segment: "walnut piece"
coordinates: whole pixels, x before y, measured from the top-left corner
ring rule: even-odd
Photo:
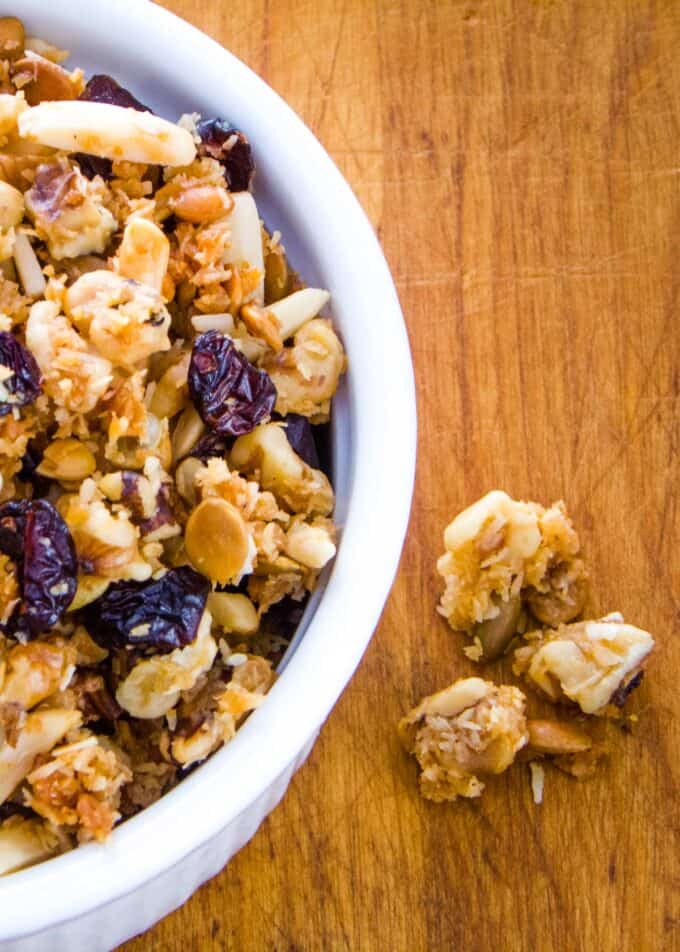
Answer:
[[[575,618],[582,610],[586,594],[586,570],[581,558],[579,539],[561,501],[546,509],[537,503],[516,501],[496,489],[456,516],[444,532],[445,554],[438,559],[437,570],[445,580],[445,589],[438,609],[453,629],[467,631],[482,648],[475,654],[486,659],[497,657],[506,649],[520,622],[522,606],[528,607],[539,620],[552,625],[564,623]]]
[[[524,676],[528,683],[555,702],[575,702],[585,714],[603,715],[609,703],[621,707],[627,696],[640,682],[642,675],[642,665],[654,646],[654,639],[648,632],[624,623],[622,615],[613,613],[598,620],[589,620],[561,626],[555,630],[549,629],[532,632],[525,636],[527,643],[515,650],[513,669],[515,674]]]
[[[528,740],[524,695],[517,687],[501,686],[474,677],[459,680],[440,692],[427,697],[400,721],[398,730],[402,743],[407,751],[415,756],[421,769],[420,788],[422,796],[438,803],[460,797],[479,797],[485,787],[475,774],[498,774],[507,769]]]

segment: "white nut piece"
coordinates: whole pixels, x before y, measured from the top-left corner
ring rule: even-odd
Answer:
[[[314,288],[304,288],[267,306],[267,310],[276,317],[280,324],[280,336],[284,341],[295,334],[300,328],[310,320],[317,316],[330,299],[330,293],[325,290]]]
[[[16,232],[13,253],[14,261],[20,281],[26,295],[30,297],[40,297],[46,289],[46,281],[34,250],[27,236],[22,232]]]
[[[19,115],[28,108],[23,91],[15,95],[4,93],[0,94],[0,135],[5,136],[16,131],[17,124]]]
[[[513,670],[517,675],[521,674],[553,701],[573,700],[585,714],[600,714],[622,688],[624,701],[627,685],[636,686],[632,679],[654,647],[654,639],[648,632],[623,622],[622,617],[617,614],[594,621],[585,621],[561,626],[557,629],[533,632],[526,636],[528,644],[515,650]]]
[[[10,796],[16,787],[29,773],[37,756],[49,752],[60,739],[69,731],[79,726],[82,720],[82,712],[58,708],[49,708],[33,711],[26,718],[14,747],[6,743],[0,746],[0,805]]]
[[[225,250],[224,263],[256,269],[262,274],[253,297],[255,301],[262,303],[264,299],[264,258],[262,244],[262,233],[258,211],[252,194],[248,192],[233,193],[233,207],[227,219],[231,230],[229,247]]]
[[[126,225],[114,264],[117,271],[122,277],[132,279],[153,288],[156,292],[160,293],[168,265],[170,248],[168,238],[156,224],[144,218],[134,218]]]
[[[236,439],[231,452],[230,463],[233,468],[249,475],[259,473],[259,480],[263,489],[270,491],[293,511],[329,515],[333,508],[334,498],[332,488],[324,473],[309,466],[294,451],[283,428],[276,423],[259,425],[250,433]]]
[[[61,844],[58,836],[44,821],[37,819],[26,819],[18,816],[0,825],[0,876],[14,872],[45,860],[60,852]]]
[[[17,226],[21,221],[24,215],[25,208],[23,195],[20,191],[4,181],[0,181],[0,228],[7,229]]]
[[[83,152],[114,160],[182,167],[192,162],[196,154],[196,146],[190,133],[179,126],[152,114],[105,103],[74,100],[44,102],[21,113],[18,118],[19,135],[26,140],[69,152]]]
[[[259,624],[257,611],[252,601],[245,594],[226,592],[211,592],[208,597],[208,607],[213,617],[214,622],[226,632],[242,635],[251,635],[257,631]]]
[[[36,471],[43,476],[65,482],[81,481],[94,473],[96,469],[96,460],[90,449],[77,439],[72,438],[54,440],[44,451],[42,460]]]
[[[285,553],[290,557],[303,565],[315,570],[321,570],[336,554],[336,547],[327,529],[321,526],[314,526],[303,523],[297,523],[287,533],[284,548]]]
[[[177,649],[166,655],[156,655],[137,664],[117,689],[116,698],[120,706],[134,717],[151,719],[163,716],[176,705],[182,691],[192,688],[200,676],[211,667],[218,648],[210,633],[212,620],[210,612],[206,610],[201,618],[196,637],[193,642],[181,649]]]
[[[205,424],[192,404],[189,404],[181,414],[172,435],[172,453],[173,461],[178,462],[188,455],[206,430]]]

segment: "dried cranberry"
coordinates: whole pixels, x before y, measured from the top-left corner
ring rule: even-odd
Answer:
[[[244,133],[234,128],[226,121],[220,118],[199,120],[196,128],[201,140],[198,150],[199,156],[207,156],[218,160],[223,167],[225,179],[230,190],[235,192],[249,190],[255,169],[251,147],[248,139]]]
[[[111,104],[144,112],[152,112],[152,110],[141,102],[109,75],[103,74],[96,74],[89,80],[79,98],[83,100]]]
[[[99,644],[106,649],[140,645],[152,646],[160,651],[167,651],[187,645],[194,640],[205,606],[210,586],[206,578],[187,566],[170,570],[159,579],[144,582],[126,581],[112,584],[101,597],[86,607],[81,614],[90,636]]]
[[[130,92],[120,85],[110,76],[102,74],[92,76],[79,98],[83,100],[111,104],[144,112],[152,111],[133,96]],[[74,157],[78,162],[84,175],[90,179],[98,175],[105,179],[111,178],[112,172],[112,162],[108,159],[84,153],[76,153]]]
[[[13,801],[5,801],[0,806],[0,823],[5,820],[15,816],[19,816],[26,819],[35,818],[37,815],[31,808],[21,803]]]
[[[75,548],[67,525],[54,507],[46,499],[11,501],[0,506],[0,550],[17,563],[22,600],[2,629],[8,633],[26,637],[34,637],[47,630],[59,621],[73,599],[77,585],[76,577],[77,567]]]
[[[3,331],[0,335],[0,366],[10,372],[11,376],[0,380],[0,417],[10,413],[13,407],[20,407],[32,403],[41,392],[41,374],[35,359],[29,350],[23,346],[11,332]]]
[[[192,450],[190,455],[199,459],[203,462],[211,458],[225,458],[233,443],[233,439],[224,436],[219,433],[214,432],[210,432],[201,438]]]
[[[285,430],[289,443],[297,454],[309,465],[315,469],[319,469],[319,459],[312,426],[308,418],[298,414],[290,413],[281,419],[286,425]]]
[[[292,638],[303,616],[308,598],[308,596],[298,601],[289,596],[285,597],[271,606],[267,611],[265,617],[265,625],[267,629],[280,635],[288,640]]]
[[[211,330],[199,336],[194,342],[188,374],[188,385],[193,402],[203,421],[214,431],[222,435],[239,436],[250,432],[260,423],[269,418],[277,398],[275,386],[266,372],[253,366],[228,337],[215,330]]]

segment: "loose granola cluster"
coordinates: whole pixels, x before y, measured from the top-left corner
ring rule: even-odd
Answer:
[[[493,491],[458,515],[443,533],[446,551],[436,566],[446,582],[439,609],[452,627],[467,633],[474,641],[463,649],[472,661],[491,661],[513,648],[513,672],[547,701],[563,706],[571,720],[525,718],[526,697],[518,687],[496,685],[478,678],[463,679],[425,699],[400,722],[399,731],[404,746],[420,763],[420,789],[425,798],[437,801],[479,796],[485,786],[476,776],[503,772],[521,750],[531,767],[534,799],[542,802],[544,770],[538,761],[547,757],[556,767],[578,778],[590,775],[606,752],[606,744],[583,729],[583,722],[589,717],[618,717],[625,700],[643,678],[643,665],[655,644],[650,633],[625,623],[620,613],[612,613],[598,620],[575,620],[585,608],[587,575],[577,534],[561,501],[547,509],[534,502],[517,502],[501,491]]]
[[[232,738],[245,717],[262,702],[309,593],[336,550],[333,487],[318,461],[332,402],[347,360],[331,321],[319,314],[330,298],[324,289],[306,288],[289,265],[278,233],[265,230],[250,188],[254,165],[247,137],[222,119],[185,116],[176,124],[159,118],[109,76],[87,77],[62,65],[66,53],[26,34],[21,20],[0,17],[0,873],[13,871],[87,841],[105,839],[117,822],[154,802],[190,769]]]

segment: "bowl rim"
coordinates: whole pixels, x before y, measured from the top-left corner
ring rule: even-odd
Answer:
[[[354,194],[326,151],[294,111],[253,71],[213,39],[164,8],[134,0],[89,0],[90,8],[98,6],[120,26],[151,36],[182,31],[184,42],[206,74],[218,65],[222,77],[239,85],[239,96],[252,97],[256,112],[275,116],[305,157],[316,212],[328,219],[329,235],[347,259],[346,271],[356,284],[369,273],[359,309],[380,316],[363,327],[369,355],[384,355],[382,366],[369,366],[353,377],[352,442],[354,461],[361,460],[359,475],[353,473],[346,520],[335,564],[305,635],[264,704],[240,729],[234,739],[160,800],[114,830],[107,844],[91,844],[7,877],[0,882],[3,914],[0,920],[0,940],[32,935],[83,915],[128,894],[168,870],[232,823],[276,781],[320,728],[359,663],[377,624],[397,570],[410,512],[416,461],[416,408],[414,376],[406,330],[394,284],[374,231]],[[39,18],[42,0],[18,0],[16,14]],[[79,4],[69,4],[59,14],[70,20]],[[329,653],[329,633],[335,638]]]

